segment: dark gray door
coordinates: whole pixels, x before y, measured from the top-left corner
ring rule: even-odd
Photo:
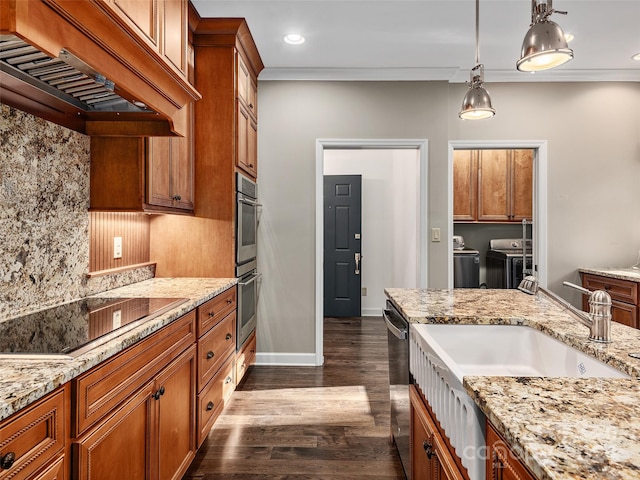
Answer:
[[[361,197],[362,181],[360,175],[325,175],[324,180],[324,316],[337,317],[361,316],[361,305]]]

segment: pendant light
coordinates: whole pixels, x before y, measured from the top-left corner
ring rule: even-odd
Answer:
[[[495,109],[492,108],[491,101],[489,94],[483,86],[484,80],[484,66],[479,63],[479,0],[476,0],[476,52],[475,61],[476,65],[471,69],[470,76],[469,89],[464,98],[462,104],[462,108],[459,114],[460,118],[466,120],[474,120],[490,118],[495,115]]]
[[[561,65],[573,59],[573,51],[569,48],[563,31],[559,25],[548,19],[554,13],[566,15],[566,11],[557,11],[552,8],[552,0],[546,0],[546,2],[538,3],[539,0],[532,0],[531,24],[522,44],[521,57],[516,63],[518,70],[528,72],[547,70]]]

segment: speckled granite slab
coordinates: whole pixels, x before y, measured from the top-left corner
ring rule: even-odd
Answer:
[[[524,462],[540,480],[572,480],[576,479],[621,480],[640,479],[640,380],[640,361],[627,356],[631,352],[640,352],[640,331],[616,323],[612,325],[612,344],[600,344],[587,340],[588,329],[576,320],[573,314],[543,294],[533,296],[514,290],[459,289],[451,290],[389,289],[384,292],[411,323],[517,324],[530,326],[544,332],[631,375],[634,379],[584,379],[493,377],[464,377],[464,386],[471,397]]]
[[[640,478],[640,417],[638,402],[640,398],[640,383],[636,380],[612,379],[561,379],[494,377],[465,377],[465,388],[486,416],[507,441],[515,452],[540,480],[580,479],[597,480],[636,480]]]
[[[582,273],[586,273],[624,280],[640,283],[640,269],[628,268],[579,268],[578,271]]]
[[[95,297],[156,297],[187,298],[188,301],[103,345],[73,359],[65,360],[10,360],[4,359],[0,361],[0,421],[101,362],[151,334],[237,283],[237,279],[187,278],[162,278],[152,279],[101,293]]]

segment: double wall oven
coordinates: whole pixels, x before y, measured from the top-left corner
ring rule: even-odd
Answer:
[[[257,185],[254,181],[240,173],[236,173],[236,198],[237,202],[236,215],[236,277],[238,278],[237,349],[241,347],[255,329],[257,322],[258,281],[261,275],[257,271],[257,229],[260,204],[258,202]]]

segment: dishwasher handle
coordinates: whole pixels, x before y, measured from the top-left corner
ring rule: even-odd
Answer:
[[[383,312],[383,316],[388,330],[395,336],[400,340],[404,340],[408,338],[408,323],[403,319],[394,321],[393,316],[393,311],[384,308]]]

